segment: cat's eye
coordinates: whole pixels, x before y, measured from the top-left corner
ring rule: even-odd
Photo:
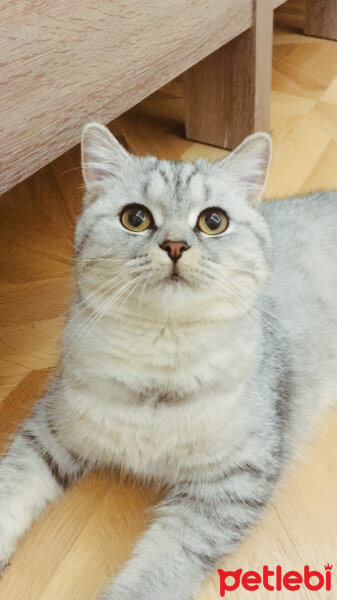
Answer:
[[[216,208],[208,208],[201,213],[198,218],[197,225],[200,230],[204,233],[208,235],[216,235],[224,232],[227,228],[229,224],[229,220],[227,215],[222,209]]]
[[[153,225],[153,220],[152,216],[150,212],[146,207],[142,205],[135,204],[125,207],[120,216],[121,224],[127,229],[131,231],[138,232],[142,232],[146,230]]]

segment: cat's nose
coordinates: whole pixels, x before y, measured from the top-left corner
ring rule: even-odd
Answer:
[[[173,262],[176,262],[189,247],[187,243],[183,241],[168,241],[168,240],[159,245],[161,248],[166,251]]]

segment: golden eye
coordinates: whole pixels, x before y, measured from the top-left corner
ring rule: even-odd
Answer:
[[[121,224],[127,229],[131,231],[138,232],[142,232],[149,228],[153,223],[153,219],[151,214],[149,210],[144,206],[135,204],[129,206],[124,209],[120,216]]]
[[[204,233],[208,235],[216,235],[224,232],[227,228],[229,224],[229,220],[225,212],[218,208],[208,208],[201,213],[198,218],[197,225],[200,230]]]

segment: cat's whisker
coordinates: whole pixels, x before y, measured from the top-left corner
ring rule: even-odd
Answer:
[[[221,282],[221,284],[225,286],[225,289],[228,294],[230,291],[236,295],[237,299],[241,299],[246,303],[249,299],[243,292],[242,288],[238,289],[233,287],[232,281],[228,279],[224,280],[224,275],[218,272],[218,271],[214,265],[209,265],[208,269],[213,273],[217,280]],[[250,307],[250,311],[256,315],[259,315],[264,321],[266,314],[273,322],[277,319],[276,315],[269,310],[271,309],[267,309],[264,302],[260,300],[259,303],[258,309],[253,306]],[[269,319],[267,323],[270,328],[273,328],[273,324]],[[231,270],[233,265],[228,265]],[[221,263],[223,265],[227,266],[226,263]],[[219,265],[220,263],[214,263]]]
[[[77,331],[75,330],[74,334],[76,333],[78,334],[74,340],[74,335],[72,336],[72,346],[74,347],[78,346],[77,355],[79,354],[82,349],[83,344],[88,334],[92,327],[95,323],[96,319],[101,317],[104,313],[104,308],[113,304],[114,299],[115,295],[117,296],[121,288],[119,287],[113,295],[106,298],[104,302],[97,309],[93,310],[85,320],[80,325]],[[82,340],[82,342],[79,346],[79,340]],[[125,285],[130,285],[126,283]]]
[[[88,325],[87,327],[76,340],[78,342],[83,336],[87,337],[92,328],[100,319],[103,315],[110,311],[112,307],[120,297],[122,297],[124,293],[126,293],[135,282],[135,278],[130,281],[129,277],[125,284],[117,289],[115,293],[104,301],[101,306],[96,309],[84,322],[83,325],[85,325],[88,321]],[[83,340],[79,350],[80,351],[83,345]]]
[[[255,322],[258,320],[264,323],[269,330],[277,330],[276,320],[276,316],[263,309],[263,307],[260,302],[259,311],[250,301],[248,305],[247,304],[249,299],[238,290],[231,287],[226,283],[216,280],[217,288],[224,300],[228,301],[230,296],[233,301],[232,304],[243,302],[245,306],[247,306],[246,315]],[[267,321],[266,314],[270,317]]]
[[[213,269],[219,276],[223,275],[215,269],[217,265],[222,266],[227,268],[232,275],[235,273],[240,273],[248,276],[257,281],[259,281],[258,277],[254,271],[242,268],[242,266],[234,264],[235,263],[214,261],[207,258],[204,260],[208,264],[209,268]]]
[[[77,302],[76,306],[79,306],[84,303],[85,304],[91,298],[96,295],[105,287],[109,286],[111,282],[118,281],[122,282],[125,279],[137,274],[136,269],[145,265],[138,265],[137,267],[130,265],[131,266],[126,266],[119,272],[115,272],[114,276],[105,281],[97,288],[90,293],[85,295],[85,297],[79,302]]]
[[[77,310],[79,306],[87,301],[89,297],[91,297],[97,293],[97,289],[88,296],[82,300],[82,302],[77,304],[75,312],[77,319],[86,310],[92,311],[91,312],[88,317],[82,322],[80,324],[78,328],[74,330],[71,340],[74,341],[74,335],[78,332],[85,328],[86,323],[90,322],[91,318],[97,313],[98,313],[102,305],[94,309],[91,305],[87,303],[82,306]],[[110,283],[109,287],[103,292],[103,299],[106,294],[110,294],[117,287],[119,290],[122,283],[122,285],[129,281],[129,276],[126,276],[121,280],[110,282],[105,282],[105,284]],[[108,301],[114,296],[109,295],[109,297],[104,300],[103,304]],[[117,289],[114,293],[117,293]],[[100,288],[104,287],[102,285]]]
[[[133,258],[116,258],[114,254],[102,255],[101,256],[96,254],[92,255],[82,252],[79,257],[74,257],[74,262],[90,260],[95,261],[103,261],[123,263],[126,264],[136,262],[146,258],[146,255],[137,256]]]
[[[135,291],[138,286],[140,282],[140,281],[135,280],[134,285],[126,296],[124,300],[116,314],[113,320],[114,323],[117,319],[120,313],[127,301],[131,294]]]
[[[216,269],[210,269],[209,266],[206,272],[205,270],[205,275],[210,279],[213,285],[217,286],[217,290],[221,289],[224,297],[226,300],[228,294],[237,301],[243,301],[246,305],[248,302],[252,306],[252,299],[247,296],[243,295],[238,289],[234,288],[232,284],[228,280],[224,280],[223,278]]]
[[[96,313],[92,317],[88,324],[88,326],[81,336],[79,336],[79,339],[83,338],[82,342],[79,348],[79,353],[81,350],[85,339],[93,328],[105,314],[110,311],[112,307],[117,301],[120,298],[134,285],[134,281],[127,283],[123,286],[111,297],[107,299]],[[117,318],[115,316],[112,322]]]
[[[115,285],[111,288],[110,285],[114,284],[118,285],[131,278],[129,274],[124,274],[122,277],[118,274],[104,282],[97,288],[89,293],[86,293],[84,298],[76,303],[76,310],[84,304],[84,309],[90,306],[89,300],[95,297],[100,295],[100,291],[104,295],[112,290]],[[77,312],[76,311],[76,315],[80,314],[81,311]]]
[[[145,291],[146,287],[147,287],[149,282],[146,280],[145,280],[141,289],[138,300],[138,311],[140,312],[141,307],[143,300],[143,295]]]
[[[74,258],[73,260],[76,264],[79,263],[96,263],[101,262],[116,263],[121,264],[125,263],[125,261],[121,259],[116,259],[108,257],[86,256],[88,257]]]

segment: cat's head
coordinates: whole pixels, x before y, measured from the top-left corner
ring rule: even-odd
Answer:
[[[215,302],[221,303],[224,313],[231,317],[245,311],[255,301],[266,275],[270,241],[267,225],[256,207],[260,201],[267,175],[270,160],[271,144],[269,136],[263,133],[254,134],[248,138],[232,153],[223,159],[212,162],[200,159],[195,162],[160,161],[153,157],[139,157],[129,154],[106,128],[96,123],[90,123],[84,128],[82,140],[82,166],[86,189],[83,211],[77,223],[75,245],[78,284],[87,301],[114,313],[123,302],[168,314],[187,313]]]

